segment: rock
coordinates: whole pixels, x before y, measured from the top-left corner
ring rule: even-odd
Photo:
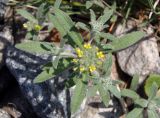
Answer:
[[[4,27],[3,31],[1,32],[0,33],[0,37],[3,37],[1,38],[0,39],[0,69],[4,64],[4,52],[6,45],[10,44],[8,43],[13,44],[14,40],[13,42],[13,36],[12,38],[11,32],[9,27]]]
[[[160,73],[159,60],[159,55],[157,43],[157,39],[155,38],[153,34],[153,30],[151,26],[150,26],[143,29],[146,33],[146,35],[143,40],[142,40],[136,44],[128,48],[118,52],[117,55],[118,62],[122,70],[131,76],[132,76],[135,74],[139,74],[142,79],[143,77],[143,79],[147,76],[152,73]],[[123,26],[121,24],[119,25],[118,26],[115,32],[115,33],[117,36],[121,36],[125,34],[135,28],[134,25],[135,27],[136,22],[132,20],[127,21],[127,25],[124,29]],[[142,81],[144,80],[139,80]]]
[[[7,2],[10,0],[1,0],[0,3],[0,24],[4,22],[4,17],[7,4]]]
[[[0,118],[11,118],[11,117],[5,110],[1,109],[0,110]]]
[[[70,116],[70,97],[69,90],[65,89],[65,85],[64,85],[66,78],[64,77],[68,74],[64,74],[64,76],[59,77],[51,79],[45,82],[39,84],[35,84],[34,85],[33,80],[42,70],[41,71],[41,66],[45,64],[50,60],[51,60],[51,57],[47,55],[40,55],[38,56],[19,50],[14,47],[8,45],[6,52],[6,64],[10,71],[15,77],[20,86],[21,90],[26,97],[28,101],[32,106],[34,110],[37,114],[39,117],[46,118],[69,118]]]
[[[13,117],[16,116],[14,115],[19,116],[19,113],[15,111],[19,111],[22,114],[20,118],[38,118],[36,114],[34,112],[32,107],[28,101],[25,97],[23,93],[22,93],[16,80],[7,68],[4,65],[0,71],[0,97],[1,95],[0,100],[0,108],[2,108],[8,112],[13,118],[15,118],[17,117]],[[9,109],[10,108],[12,109]]]
[[[10,115],[14,118],[20,118],[21,117],[21,113],[13,107],[6,106],[5,105],[2,109],[6,111],[8,111],[6,112],[10,114],[8,115]]]

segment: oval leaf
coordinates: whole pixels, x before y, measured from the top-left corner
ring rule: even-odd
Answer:
[[[127,34],[126,35],[114,40],[114,41],[110,43],[114,48],[112,51],[113,52],[121,50],[126,48],[134,44],[144,37],[145,33],[141,31],[137,31]]]
[[[80,79],[76,84],[76,89],[75,87],[74,93],[72,97],[71,104],[71,113],[75,113],[78,109],[83,101],[84,97],[85,99],[86,93],[86,87],[87,89],[86,84],[84,84]]]

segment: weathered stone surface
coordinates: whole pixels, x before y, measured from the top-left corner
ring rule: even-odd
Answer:
[[[32,106],[34,110],[38,115],[39,117],[46,118],[67,118],[70,116],[70,112],[69,108],[70,104],[70,98],[69,91],[65,89],[64,88],[64,82],[66,78],[64,77],[59,77],[51,79],[43,83],[37,84],[33,84],[33,80],[41,71],[41,66],[47,63],[47,62],[52,58],[47,55],[36,56],[19,50],[11,46],[8,46],[6,52],[6,64],[9,69],[16,78],[20,86],[22,91]]]
[[[6,45],[10,44],[8,43],[13,44],[13,38],[11,34],[11,32],[9,28],[10,27],[5,27],[1,33],[0,31],[0,36],[5,38],[6,39],[0,38],[0,69],[4,64],[4,52]]]
[[[21,117],[20,118],[38,118],[34,111],[32,107],[29,103],[20,89],[18,83],[15,78],[10,72],[7,68],[8,67],[4,66],[0,69],[0,100],[0,108],[1,108],[8,112],[9,114],[13,116],[17,116],[19,118],[18,115],[19,117],[19,113],[21,113]],[[15,118],[17,117],[12,117]]]
[[[2,109],[0,109],[0,118],[11,118],[11,117],[7,112]]]
[[[151,73],[160,73],[159,58],[160,60],[159,55],[157,43],[157,39],[153,36],[153,30],[150,25],[149,27],[142,29],[146,32],[146,36],[141,41],[134,45],[128,48],[118,52],[117,55],[118,62],[122,70],[128,74],[132,76],[135,74],[139,74],[142,78],[144,78]],[[129,20],[127,23],[127,25],[124,29],[123,26],[121,24],[119,25],[118,26],[115,32],[115,33],[117,36],[121,36],[125,34],[127,32],[133,29],[136,22],[132,20]]]
[[[3,21],[6,8],[7,2],[10,0],[1,0],[0,3],[0,21],[2,22]]]

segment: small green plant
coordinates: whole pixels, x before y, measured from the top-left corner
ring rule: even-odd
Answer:
[[[133,100],[133,104],[134,106],[133,110],[129,112],[126,116],[126,118],[143,118],[145,113],[146,114],[148,115],[148,118],[159,118],[158,111],[159,111],[160,103],[160,98],[158,92],[159,85],[155,84],[160,82],[156,82],[159,81],[160,77],[159,75],[150,75],[150,76],[147,80],[146,84],[145,85],[145,90],[147,94],[148,98],[147,99],[145,98],[140,97],[135,91],[136,91],[138,84],[138,79],[140,79],[136,76],[132,79],[131,88],[129,89],[124,89],[121,91],[121,95],[124,97],[127,97],[132,99]]]
[[[134,86],[138,85],[137,80],[133,79],[130,89],[118,89],[117,86],[120,82],[115,80],[112,80],[110,76],[111,72],[112,60],[112,54],[118,51],[126,48],[134,44],[140,40],[146,33],[139,31],[135,31],[127,34],[121,37],[116,37],[110,33],[106,33],[105,30],[108,26],[109,21],[111,17],[115,15],[114,12],[115,9],[110,9],[107,7],[104,8],[104,11],[98,18],[95,13],[94,10],[90,9],[90,22],[87,24],[80,22],[77,23],[73,22],[69,15],[65,12],[59,9],[60,2],[57,0],[54,6],[50,6],[48,11],[46,12],[44,20],[46,22],[52,23],[52,26],[60,32],[61,38],[59,45],[52,43],[43,42],[35,41],[30,41],[21,44],[17,44],[16,47],[22,50],[32,53],[49,54],[56,58],[42,67],[42,72],[35,78],[34,82],[39,83],[45,81],[49,79],[57,76],[61,74],[67,70],[70,70],[70,74],[66,83],[66,87],[71,88],[69,87],[75,86],[74,93],[72,97],[71,104],[71,112],[73,113],[77,111],[82,102],[84,98],[96,95],[97,91],[98,91],[102,100],[106,107],[107,107],[111,98],[111,94],[120,99],[124,97],[128,97],[133,99],[135,107],[127,116],[129,118],[133,118],[136,113],[137,117],[142,116],[142,112],[147,108],[149,118],[154,115],[156,116],[155,112],[157,107],[155,106],[156,100],[160,100],[156,97],[157,86],[154,82],[151,88],[153,92],[147,100],[142,98],[133,90]],[[18,13],[28,19],[28,23],[26,23],[30,37],[31,40],[41,29],[40,19],[38,19],[25,10],[19,10]],[[79,32],[78,28],[83,29],[88,31],[90,35],[90,39],[87,41],[85,41]],[[92,4],[87,1],[87,8],[91,8]],[[34,35],[30,32],[35,31]],[[98,4],[102,5],[103,3]],[[41,5],[38,9],[40,9]]]

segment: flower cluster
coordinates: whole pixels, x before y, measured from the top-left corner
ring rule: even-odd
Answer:
[[[80,56],[80,59],[83,55],[83,51],[78,48],[76,48],[76,52],[79,58]]]
[[[102,65],[105,58],[105,56],[103,52],[101,51],[99,51],[98,47],[94,46],[91,46],[90,43],[86,43],[82,46],[84,46],[84,49],[76,48],[75,51],[77,55],[77,56],[76,60],[75,58],[71,61],[74,63],[78,65],[79,66],[74,69],[75,70],[79,70],[82,74],[82,72],[89,71],[90,73],[94,73],[93,72],[98,70]]]

